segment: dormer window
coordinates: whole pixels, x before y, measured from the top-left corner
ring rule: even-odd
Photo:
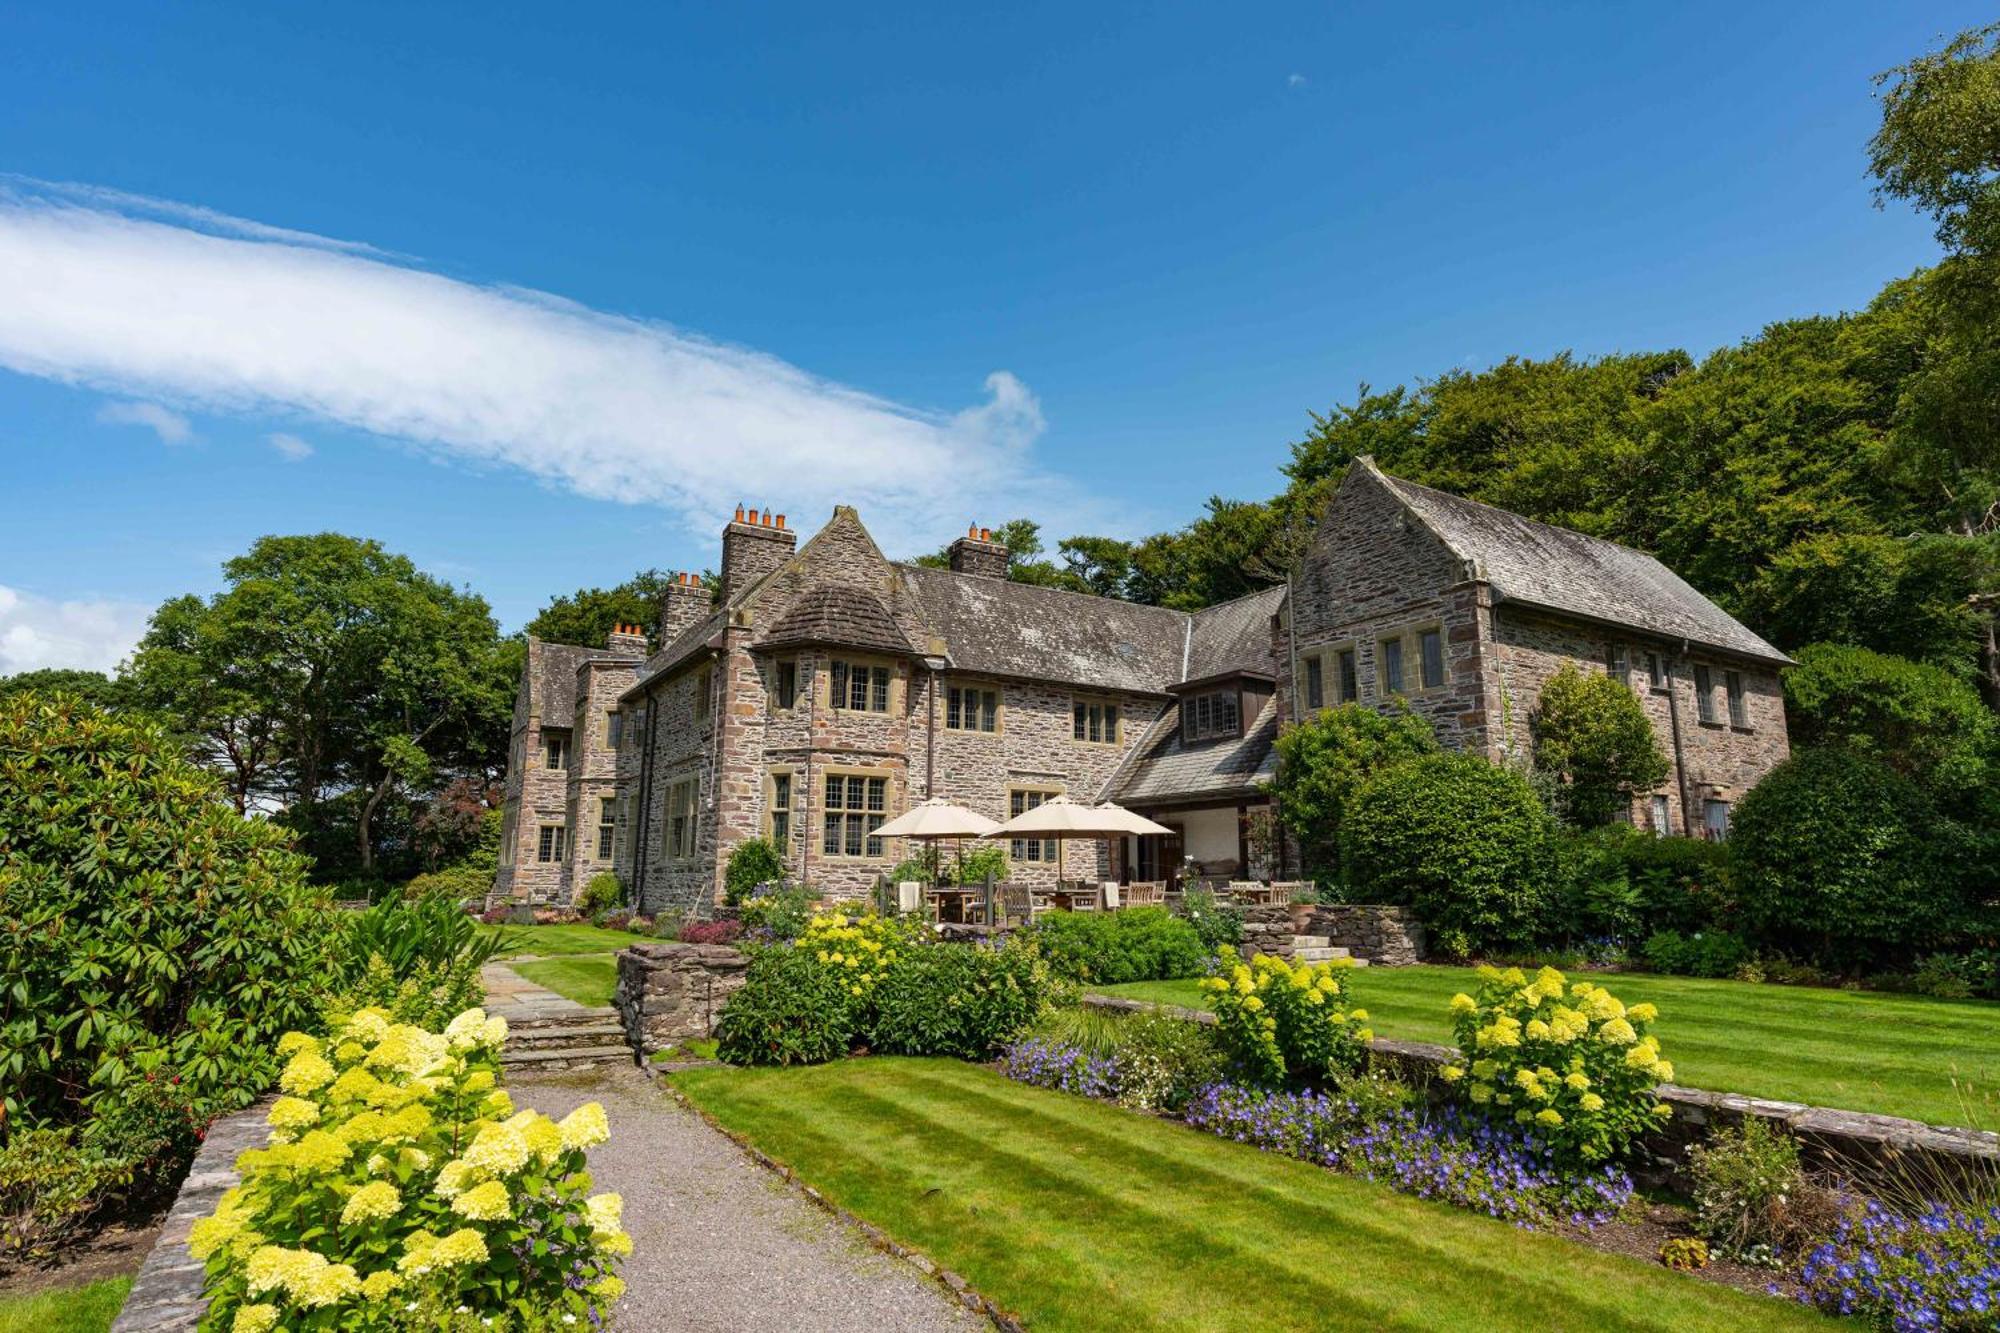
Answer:
[[[1184,698],[1181,704],[1182,739],[1188,742],[1227,737],[1241,736],[1240,704],[1237,692],[1232,689],[1194,695]]]

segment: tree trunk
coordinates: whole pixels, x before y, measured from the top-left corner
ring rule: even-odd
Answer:
[[[393,773],[385,773],[384,777],[371,791],[361,810],[357,823],[357,843],[361,869],[364,876],[372,875],[374,867],[371,830],[373,817],[382,800],[386,797],[395,780]]]

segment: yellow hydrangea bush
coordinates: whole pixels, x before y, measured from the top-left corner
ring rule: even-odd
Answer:
[[[852,1000],[861,1005],[869,1001],[882,977],[912,946],[909,923],[897,918],[880,916],[869,910],[858,909],[815,914],[795,946],[822,964],[829,965]]]
[[[1239,964],[1200,983],[1209,994],[1222,1045],[1240,1077],[1263,1086],[1317,1086],[1362,1070],[1373,1033],[1365,1026],[1367,1011],[1352,1006],[1347,988],[1354,964],[1350,958],[1295,966],[1280,958],[1257,953],[1247,964]]]
[[[210,1305],[203,1329],[255,1333],[274,1328],[368,1330],[469,1322],[496,1329],[592,1326],[604,1319],[623,1288],[614,1263],[631,1249],[616,1194],[591,1195],[584,1150],[609,1136],[603,1108],[590,1102],[558,1122],[531,1110],[517,1112],[496,1077],[506,1023],[475,1008],[457,1015],[440,1034],[392,1021],[382,1009],[360,1009],[325,1040],[290,1031],[277,1046],[283,1067],[266,1147],[245,1151],[236,1161],[242,1179],[192,1231],[190,1248],[206,1265]]]
[[[1672,1080],[1673,1072],[1650,1029],[1658,1014],[1651,1004],[1624,1005],[1606,989],[1583,980],[1571,982],[1558,970],[1544,966],[1531,981],[1521,969],[1485,966],[1477,997],[1458,993],[1452,999],[1455,1038],[1464,1059],[1443,1069],[1442,1076],[1477,1110],[1490,1117],[1528,1127],[1566,1164],[1590,1166],[1613,1160],[1671,1115],[1671,1108],[1657,1100],[1655,1087]]]

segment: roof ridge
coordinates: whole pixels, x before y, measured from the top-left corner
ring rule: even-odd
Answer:
[[[1192,617],[1198,617],[1207,613],[1231,606],[1237,603],[1268,595],[1275,591],[1283,591],[1286,586],[1283,582],[1276,582],[1226,600],[1210,604],[1187,613]]]
[[[1660,563],[1657,556],[1647,550],[1576,528],[1532,518],[1507,508],[1394,475],[1381,470],[1378,465],[1376,471],[1392,488],[1407,487],[1456,503],[1476,507],[1533,527],[1543,528],[1611,546],[1642,556],[1656,563]]]
[[[1030,590],[1035,593],[1086,599],[1097,603],[1136,608],[1143,611],[1156,611],[1183,617],[1192,617],[1195,613],[1151,603],[1140,602],[1088,592],[983,575],[968,574],[946,568],[923,565],[913,561],[889,561],[892,566],[929,575],[942,575],[953,579],[984,584],[998,584],[1011,588]]]

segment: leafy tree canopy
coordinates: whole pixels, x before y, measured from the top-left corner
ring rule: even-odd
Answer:
[[[1381,711],[1355,703],[1323,710],[1284,731],[1276,742],[1279,764],[1273,788],[1283,824],[1299,842],[1305,867],[1314,878],[1329,882],[1338,878],[1341,824],[1357,792],[1379,773],[1401,762],[1439,750],[1432,726],[1399,703]]]
[[[1641,703],[1628,686],[1606,674],[1581,671],[1570,662],[1544,685],[1534,720],[1536,765],[1554,778],[1559,801],[1570,819],[1585,827],[1606,824],[1621,811],[1628,810],[1634,797],[1653,790],[1667,780],[1670,769]]]
[[[1839,746],[1868,755],[1942,796],[1974,790],[1989,780],[2000,730],[1972,687],[1945,670],[1868,649],[1820,643],[1799,651],[1797,665],[1783,674],[1788,720],[1793,740],[1801,746]]]
[[[28,671],[0,677],[0,698],[31,691],[46,694],[64,692],[98,708],[113,709],[128,706],[130,691],[123,681],[105,674],[86,670],[52,668]]]
[[[592,647],[601,647],[615,625],[638,625],[652,635],[659,619],[660,603],[674,576],[656,569],[648,569],[611,588],[581,588],[570,594],[557,596],[523,627],[526,634],[543,641]],[[712,589],[718,584],[714,572],[704,572],[703,581]]]

